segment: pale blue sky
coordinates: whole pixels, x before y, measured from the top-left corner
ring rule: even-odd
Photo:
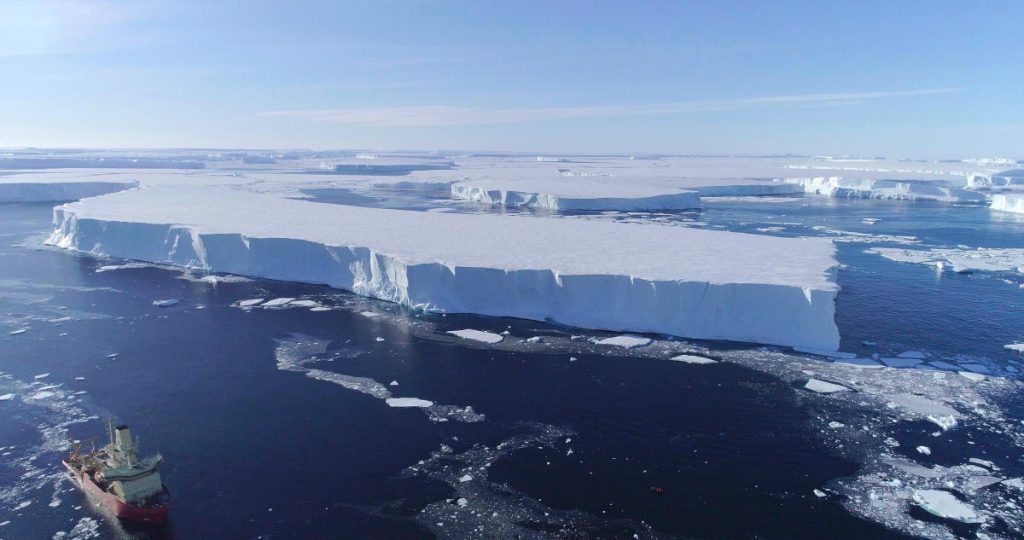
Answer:
[[[95,0],[0,2],[0,146],[334,148],[503,150],[549,152],[791,153],[847,153],[915,157],[1024,156],[1024,2],[837,2],[387,2],[122,2]]]

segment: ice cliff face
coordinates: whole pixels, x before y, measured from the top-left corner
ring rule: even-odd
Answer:
[[[672,227],[583,222],[578,220],[403,212],[312,203],[230,192],[231,204],[205,196],[153,198],[156,189],[128,192],[56,207],[51,244],[78,251],[242,275],[323,284],[419,309],[548,320],[572,326],[837,350],[840,340],[835,322],[834,248],[828,240],[773,238]],[[265,207],[261,216],[252,216],[252,202],[261,197]],[[301,216],[309,230],[288,228]],[[233,216],[230,209],[250,209]]]
[[[590,197],[568,196],[547,193],[500,189],[493,189],[462,183],[454,183],[451,188],[453,198],[504,206],[546,209],[555,211],[562,210],[617,210],[622,211],[699,209],[701,205],[699,193],[692,191],[683,191],[661,195],[630,197],[603,197],[598,195]]]
[[[1024,194],[997,194],[992,196],[991,209],[1007,212],[1024,214]]]
[[[139,183],[135,181],[59,182],[17,182],[17,177],[13,177],[11,181],[0,180],[0,203],[7,202],[53,202],[70,201],[107,194],[138,187]]]
[[[931,200],[943,202],[970,202],[983,203],[987,198],[982,194],[954,187],[948,187],[932,181],[858,179],[833,176],[834,177],[786,178],[784,182],[801,185],[806,193],[833,197],[907,200]]]

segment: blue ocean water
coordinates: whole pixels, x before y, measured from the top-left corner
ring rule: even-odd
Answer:
[[[731,362],[703,369],[608,350],[570,356],[557,349],[492,350],[443,337],[446,330],[468,328],[511,333],[507,340],[591,333],[530,321],[410,312],[318,286],[259,280],[211,283],[185,278],[179,270],[150,267],[96,272],[101,266],[121,263],[40,247],[49,226],[49,205],[0,205],[0,392],[17,394],[0,405],[0,538],[46,538],[80,527],[71,537],[216,538],[515,536],[590,537],[882,538],[901,535],[848,512],[841,497],[817,497],[812,491],[858,470],[810,426],[813,414],[790,383]],[[936,354],[979,356],[1000,364],[1016,360],[1002,345],[1023,339],[1020,276],[950,273],[863,253],[870,243],[840,243],[838,321],[845,350],[857,352],[920,350]],[[773,235],[826,234],[814,226],[878,235],[913,235],[929,245],[1024,247],[1024,223],[994,216],[986,209],[915,203],[801,200],[766,203],[728,200],[709,204],[705,211],[665,218],[742,231],[780,225]],[[59,474],[63,427],[75,438],[100,437],[109,414],[131,424],[145,451],[160,451],[167,460],[162,472],[175,500],[170,523],[162,528],[128,526],[104,517]],[[387,386],[392,395],[466,407],[486,417],[480,422],[435,421],[416,408],[396,408],[350,385],[370,379]],[[336,309],[238,309],[240,299],[302,297]],[[464,491],[445,475],[470,470],[473,517],[456,517]],[[898,435],[907,450],[928,439],[933,426],[907,423]],[[958,462],[977,450],[950,444],[935,451],[934,462]],[[299,369],[280,369],[283,351],[294,344],[310,363]],[[1012,444],[991,432],[973,435],[997,454],[1016,451]],[[310,377],[312,369],[348,377],[349,387]],[[178,305],[158,309],[152,301],[175,298]],[[737,344],[704,344],[717,351],[745,347]]]

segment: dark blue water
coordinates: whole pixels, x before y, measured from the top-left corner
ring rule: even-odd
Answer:
[[[532,322],[462,315],[445,317],[401,312],[392,306],[368,302],[376,310],[399,313],[406,324],[360,315],[357,310],[241,310],[231,304],[251,297],[313,297],[330,306],[354,302],[354,297],[321,287],[268,281],[210,284],[180,279],[180,272],[156,268],[95,272],[105,261],[34,247],[49,227],[50,208],[37,205],[0,206],[0,373],[0,393],[16,392],[16,399],[0,402],[0,447],[15,447],[0,462],[0,523],[0,538],[47,538],[91,516],[101,521],[98,534],[161,538],[426,537],[483,533],[433,519],[439,505],[457,508],[452,484],[408,468],[446,467],[488,449],[483,490],[469,505],[511,516],[521,506],[543,509],[489,534],[594,537],[880,538],[898,535],[847,513],[838,498],[816,498],[811,490],[856,471],[809,428],[809,414],[790,384],[732,363],[696,370],[680,364],[608,353],[580,355],[574,362],[566,354],[488,350],[423,336],[411,328],[509,330],[513,336],[562,335],[565,329]],[[844,349],[857,350],[863,340],[879,341],[881,346],[1007,357],[1000,345],[1021,339],[1020,290],[988,275],[935,275],[934,270],[863,254],[864,244],[841,244],[838,315]],[[167,461],[162,473],[175,501],[170,524],[161,528],[121,527],[101,518],[66,481],[23,479],[28,456],[41,477],[59,471],[60,452],[38,447],[46,430],[72,419],[91,418],[66,427],[76,438],[99,437],[107,414],[131,424],[145,451],[160,451]],[[1022,246],[1021,223],[991,220],[986,211],[922,205],[716,204],[698,216],[704,221],[738,230],[774,222],[800,222],[788,235],[821,223],[842,230],[915,235],[936,244]],[[472,407],[487,418],[481,422],[432,422],[421,410],[392,408],[372,396],[278,368],[275,354],[282,341],[325,342],[315,369],[399,383],[392,394]],[[46,384],[62,384],[58,399],[24,399]],[[152,300],[178,298],[178,306],[160,309]],[[883,218],[876,226],[859,224],[868,215]],[[8,336],[10,330],[28,327],[26,334]],[[503,442],[515,451],[497,451]]]

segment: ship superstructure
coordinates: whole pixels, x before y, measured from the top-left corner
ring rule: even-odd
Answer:
[[[63,462],[77,484],[89,495],[99,500],[118,518],[159,524],[165,520],[170,506],[169,493],[163,483],[158,469],[164,460],[159,453],[142,458],[138,457],[139,442],[133,439],[129,427],[123,424],[117,425],[112,418],[107,425],[109,441],[102,449],[83,452],[79,443],[75,444],[67,459]]]

